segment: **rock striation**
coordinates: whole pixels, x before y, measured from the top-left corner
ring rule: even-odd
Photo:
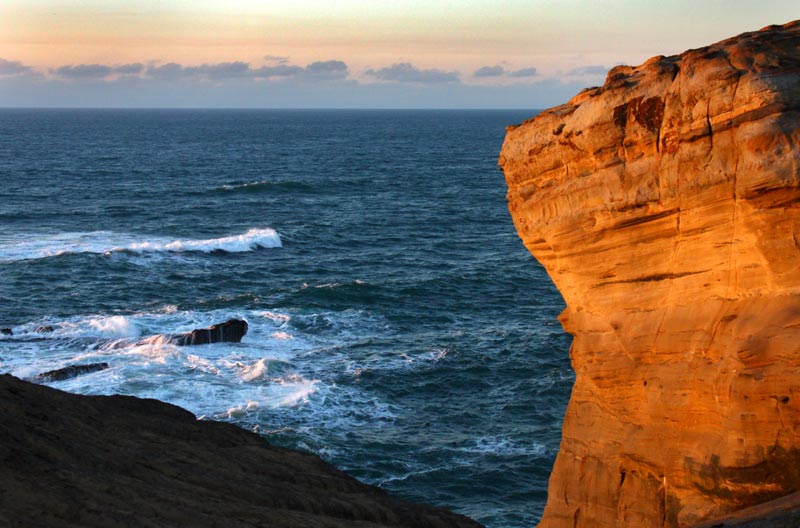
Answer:
[[[576,379],[564,421],[561,446],[550,478],[548,501],[540,527],[687,527],[800,491],[800,21],[745,34],[673,57],[656,56],[638,67],[619,66],[611,70],[603,87],[586,89],[564,105],[547,110],[519,126],[509,127],[499,161],[507,180],[510,212],[523,243],[547,270],[567,304],[560,323],[575,338],[570,352]]]
[[[0,375],[0,526],[69,528],[110,527],[246,527],[293,528],[300,527],[351,528],[405,527],[412,528],[479,528],[480,524],[444,509],[410,503],[392,498],[378,488],[362,484],[312,455],[272,446],[260,436],[230,424],[198,420],[187,411],[165,403],[125,396],[79,396],[22,381],[9,375]]]

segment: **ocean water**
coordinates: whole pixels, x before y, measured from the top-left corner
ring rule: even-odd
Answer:
[[[406,499],[446,506],[495,528],[532,526],[540,517],[573,375],[567,358],[570,339],[555,320],[564,303],[551,281],[519,241],[506,208],[504,179],[496,164],[506,125],[520,122],[535,112],[505,111],[238,111],[0,110],[0,327],[12,327],[14,336],[0,336],[0,371],[24,377],[76,363],[108,362],[111,368],[50,385],[83,394],[127,394],[173,402],[209,419],[230,421],[266,436],[272,443],[313,451],[356,477]],[[183,347],[144,337],[206,326],[233,317],[245,317],[251,328],[241,343]],[[54,332],[35,331],[48,324]]]

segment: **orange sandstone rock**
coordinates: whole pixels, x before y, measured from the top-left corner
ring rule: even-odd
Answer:
[[[499,159],[509,186],[509,207],[522,242],[546,268],[567,303],[560,322],[574,337],[571,354],[576,380],[564,421],[562,442],[550,481],[548,501],[540,527],[686,527],[800,490],[800,21],[745,34],[674,57],[656,57],[637,67],[612,68],[603,87],[585,90],[568,102],[509,130]]]

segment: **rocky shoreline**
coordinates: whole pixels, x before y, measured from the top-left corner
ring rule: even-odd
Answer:
[[[0,461],[0,525],[11,527],[231,527],[339,527],[478,528],[481,524],[442,508],[414,504],[390,497],[380,489],[360,483],[314,455],[272,446],[263,437],[230,424],[196,419],[190,412],[166,403],[126,396],[82,396],[23,381],[7,374],[0,376]]]

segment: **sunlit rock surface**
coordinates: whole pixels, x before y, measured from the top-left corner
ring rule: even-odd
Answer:
[[[499,161],[507,178],[510,211],[524,244],[545,267],[568,303],[560,322],[575,337],[570,354],[577,377],[564,421],[561,447],[552,473],[542,527],[636,527],[689,526],[800,490],[800,140],[800,21],[748,33],[674,57],[656,57],[637,67],[619,66],[610,71],[604,87],[585,90],[568,102],[509,130]]]

